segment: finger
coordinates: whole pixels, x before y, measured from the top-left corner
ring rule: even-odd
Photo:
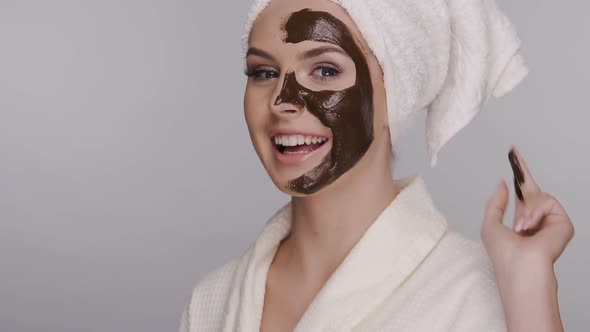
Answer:
[[[569,218],[562,223],[557,224],[547,228],[543,228],[535,235],[546,247],[548,251],[553,262],[557,260],[564,250],[567,245],[574,236],[574,227]]]
[[[498,246],[494,246],[495,243],[499,243],[498,238],[505,238],[516,235],[511,229],[503,224],[503,221],[508,202],[509,192],[508,188],[503,178],[498,184],[494,192],[488,200],[486,206],[484,220],[482,225],[480,234],[484,244],[489,253],[495,252],[498,250],[504,250],[507,248],[498,248]]]
[[[492,229],[500,226],[504,227],[503,222],[504,216],[506,209],[509,195],[507,186],[503,178],[498,184],[495,191],[492,195],[488,200],[485,211],[484,223],[483,227]]]
[[[520,232],[525,230],[524,227],[525,225],[529,224],[530,220],[530,211],[526,210],[526,208],[520,208],[519,210],[515,212],[515,216],[513,226],[513,230],[516,232]]]
[[[522,155],[514,145],[512,145],[508,156],[514,175],[514,183],[516,195],[521,202],[524,202],[528,196],[539,193],[541,191],[539,187],[535,181]]]
[[[550,215],[554,211],[556,207],[557,201],[551,198],[547,198],[538,205],[529,211],[527,217],[522,225],[522,231],[532,231],[536,230],[540,227],[542,222],[545,217]]]
[[[567,213],[556,198],[546,193],[542,193],[532,205],[533,208],[528,209],[529,220],[523,226],[520,230],[521,234],[526,235],[531,235],[536,240],[540,241],[549,254],[553,262],[556,261],[574,235],[574,227]]]
[[[551,255],[553,261],[554,263],[574,236],[574,227],[567,213],[557,199],[547,194],[547,200],[540,206],[540,210],[535,212],[535,217],[541,216],[540,218],[545,220],[546,225],[542,224],[541,225],[540,229],[535,236],[545,245]]]
[[[529,232],[532,228],[536,227],[542,218],[537,215],[534,215],[534,213],[537,209],[542,208],[541,204],[547,204],[546,202],[548,199],[549,195],[540,191],[539,193],[533,196],[529,196],[526,205],[522,202],[517,201],[515,209],[514,225],[513,227],[515,232]]]
[[[514,213],[512,229],[516,232],[522,231],[523,226],[529,222],[531,218],[531,213],[533,208],[538,205],[538,203],[540,200],[540,193],[537,195],[528,195],[527,198],[526,204],[517,197],[515,197],[515,206]]]

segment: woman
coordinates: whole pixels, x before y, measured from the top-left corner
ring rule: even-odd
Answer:
[[[527,73],[518,51],[519,42],[507,20],[492,1],[398,0],[353,1],[303,0],[260,0],[254,4],[246,34],[248,82],[244,100],[246,120],[255,150],[275,185],[293,199],[272,217],[251,247],[243,254],[208,274],[195,288],[181,323],[180,331],[353,331],[562,331],[557,302],[557,287],[552,265],[573,235],[572,224],[558,201],[538,188],[519,152],[511,148],[510,159],[514,171],[517,197],[514,230],[502,225],[509,190],[502,180],[487,204],[482,232],[484,247],[448,230],[446,219],[436,209],[421,177],[392,180],[393,145],[413,114],[425,108],[429,113],[428,140],[433,164],[440,147],[475,116],[482,101],[490,95],[499,96],[513,88]]]

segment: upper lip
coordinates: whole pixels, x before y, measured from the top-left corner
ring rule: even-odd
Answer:
[[[317,134],[308,132],[304,132],[300,130],[294,129],[274,129],[270,130],[269,134],[271,138],[276,136],[285,135],[297,135],[306,136],[319,137],[323,137],[327,138],[327,136],[321,134]]]

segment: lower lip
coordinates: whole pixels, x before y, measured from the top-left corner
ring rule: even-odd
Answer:
[[[318,154],[322,154],[323,153],[330,148],[331,141],[326,141],[325,143],[315,150],[307,153],[289,154],[285,154],[278,151],[277,147],[273,144],[274,153],[279,162],[286,165],[296,165],[305,161],[309,159]]]

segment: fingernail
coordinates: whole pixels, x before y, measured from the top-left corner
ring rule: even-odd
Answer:
[[[516,232],[519,232],[521,230],[522,226],[522,218],[518,219],[515,229]]]

